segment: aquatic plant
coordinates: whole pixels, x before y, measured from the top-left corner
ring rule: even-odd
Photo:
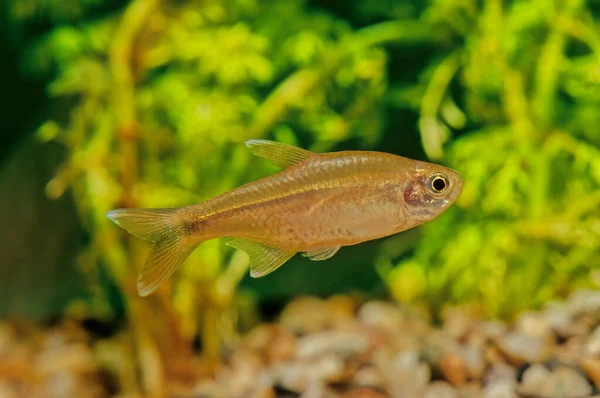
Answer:
[[[93,293],[84,311],[110,315],[108,286],[114,282],[124,299],[129,327],[116,346],[102,348],[129,353],[131,362],[109,365],[118,368],[124,390],[137,390],[132,374],[141,369],[142,390],[160,392],[167,379],[204,369],[195,365],[192,341],[199,334],[204,357],[217,359],[224,345],[236,341],[236,332],[249,312],[247,295],[236,288],[248,268],[244,254],[233,254],[217,241],[202,244],[172,281],[144,300],[137,298],[134,279],[149,247],[123,234],[104,216],[107,210],[120,206],[169,207],[198,202],[275,170],[249,155],[241,143],[247,138],[267,137],[324,152],[347,140],[364,149],[374,146],[384,132],[404,141],[407,127],[388,124],[389,110],[410,109],[419,115],[418,127],[427,156],[461,171],[466,185],[457,205],[415,234],[403,234],[382,245],[376,265],[395,299],[422,303],[437,312],[448,302],[475,303],[490,316],[509,316],[590,283],[599,264],[600,236],[600,130],[600,43],[597,8],[580,0],[465,1],[437,0],[426,2],[355,1],[350,5],[368,26],[357,30],[343,19],[311,9],[302,0],[271,1],[241,0],[135,0],[123,3],[92,0],[62,2],[54,0],[9,1],[23,20],[46,14],[56,26],[28,50],[24,65],[28,71],[56,74],[48,89],[65,117],[43,123],[37,137],[63,143],[70,156],[46,189],[55,198],[71,190],[92,241],[79,259]],[[381,46],[387,42],[408,44],[429,56],[416,85],[402,86],[387,75],[387,58],[400,50]],[[409,256],[398,255],[406,247]]]
[[[120,373],[121,385],[134,390],[131,366],[140,368],[143,391],[162,392],[165,380],[173,380],[197,369],[191,348],[193,339],[200,334],[203,357],[216,360],[224,345],[234,343],[239,322],[240,294],[235,290],[247,270],[247,260],[241,252],[233,256],[217,241],[207,242],[194,252],[174,279],[148,298],[138,298],[134,283],[149,246],[123,235],[106,217],[106,211],[119,207],[172,207],[195,203],[272,171],[265,162],[251,158],[242,141],[269,135],[282,142],[297,144],[319,151],[328,150],[339,141],[354,138],[368,147],[374,143],[384,126],[383,100],[386,89],[386,53],[377,45],[390,40],[420,41],[427,35],[417,26],[386,22],[356,32],[342,20],[314,11],[308,12],[303,1],[184,1],[132,0],[124,9],[93,20],[81,20],[76,27],[71,24],[59,25],[30,49],[26,62],[29,70],[45,71],[53,67],[57,74],[48,88],[48,93],[69,108],[67,119],[46,121],[38,131],[39,139],[59,141],[68,151],[68,159],[45,189],[50,197],[60,197],[67,189],[73,192],[78,211],[92,239],[79,261],[88,278],[94,297],[85,312],[110,312],[106,277],[117,286],[124,299],[130,331],[121,350],[136,358]]]
[[[447,302],[473,302],[490,316],[509,316],[565,294],[576,286],[590,284],[600,265],[600,149],[600,34],[597,9],[587,8],[584,1],[508,1],[489,0],[481,2],[432,1],[420,18],[433,30],[445,32],[436,43],[436,58],[425,70],[417,87],[395,89],[393,96],[397,104],[412,106],[420,112],[419,125],[425,150],[431,159],[442,159],[461,173],[466,184],[458,205],[435,222],[425,225],[412,257],[395,264],[385,255],[378,264],[395,296],[402,301],[421,301],[438,310]],[[452,130],[456,137],[447,145]]]

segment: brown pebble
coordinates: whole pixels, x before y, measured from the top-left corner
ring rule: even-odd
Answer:
[[[561,363],[576,366],[584,355],[584,351],[585,339],[582,337],[572,337],[563,344],[557,347],[556,353],[554,355]]]
[[[456,354],[452,353],[447,353],[442,356],[440,362],[440,369],[445,378],[452,384],[456,386],[464,385],[468,378],[466,366],[464,359],[460,356]]]
[[[583,360],[580,365],[581,367],[589,378],[594,384],[597,389],[600,389],[600,358],[594,358],[590,357]]]
[[[296,352],[296,338],[294,334],[284,328],[280,328],[272,343],[267,350],[267,357],[270,362],[284,361],[289,360],[293,358]]]
[[[288,360],[292,358],[295,354],[296,348],[296,338],[294,334],[287,329],[279,325],[267,324],[256,327],[244,338],[244,345],[265,356],[269,363]]]
[[[355,388],[351,390],[347,391],[347,392],[340,396],[340,398],[388,398],[387,395],[381,393],[375,390],[368,388],[360,387],[362,388]]]
[[[277,396],[273,388],[269,387],[269,388],[260,389],[253,394],[251,398],[276,398]]]
[[[262,351],[266,349],[272,342],[277,328],[282,328],[281,326],[270,324],[264,324],[256,327],[251,330],[244,338],[244,344],[253,349],[257,351]]]
[[[504,357],[500,351],[496,346],[487,346],[484,350],[484,358],[487,363],[492,364],[501,364],[505,362]]]
[[[280,323],[294,333],[300,333],[298,334],[317,332],[325,329],[331,324],[331,317],[325,301],[319,298],[313,297],[300,297],[295,299],[286,306],[280,316]]]
[[[332,318],[337,321],[346,320],[350,320],[355,321],[354,317],[356,309],[356,306],[354,300],[347,296],[338,295],[332,297],[327,300],[326,304]]]

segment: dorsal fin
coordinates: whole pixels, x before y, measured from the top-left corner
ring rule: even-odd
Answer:
[[[310,151],[290,145],[267,140],[257,139],[246,141],[245,145],[249,148],[250,152],[257,156],[262,157],[283,168],[287,168],[292,166],[307,159],[316,154]]]

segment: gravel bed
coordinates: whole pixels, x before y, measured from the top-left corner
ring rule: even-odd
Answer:
[[[565,301],[548,304],[543,310],[523,313],[512,323],[484,320],[464,306],[448,309],[435,327],[424,313],[383,301],[360,302],[348,296],[337,296],[324,300],[312,297],[297,298],[284,308],[277,322],[259,325],[243,337],[239,345],[227,356],[213,377],[193,381],[184,390],[179,385],[173,397],[221,398],[232,397],[268,398],[285,397],[320,398],[513,398],[522,397],[569,398],[600,397],[600,291],[579,290]],[[110,397],[107,374],[98,364],[94,348],[96,344],[77,323],[65,322],[52,328],[25,327],[6,322],[0,325],[0,397]]]

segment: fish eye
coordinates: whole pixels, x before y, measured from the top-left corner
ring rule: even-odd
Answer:
[[[442,194],[448,188],[449,184],[448,179],[443,174],[437,173],[429,177],[427,185],[429,190],[434,194]]]

